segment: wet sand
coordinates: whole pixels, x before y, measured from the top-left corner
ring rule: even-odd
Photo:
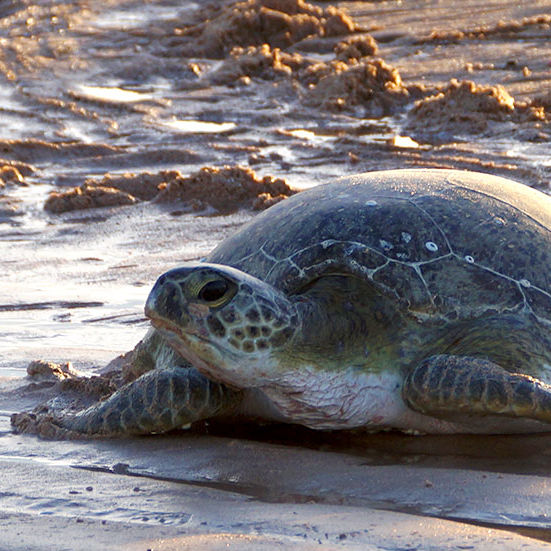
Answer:
[[[132,348],[148,329],[141,307],[157,275],[182,261],[199,258],[261,208],[330,177],[377,169],[431,166],[477,170],[509,177],[548,192],[550,179],[551,99],[551,2],[473,1],[343,2],[336,4],[273,0],[229,8],[234,4],[169,1],[68,2],[11,0],[0,7],[0,282],[0,513],[3,523],[1,545],[8,549],[274,549],[548,549],[551,538],[549,474],[551,441],[547,435],[495,437],[415,437],[398,434],[360,435],[314,433],[301,428],[204,425],[173,435],[105,441],[53,442],[11,432],[10,414],[31,409],[57,391],[48,381],[25,376],[28,363],[37,359],[68,363],[82,375],[99,374],[112,358]]]

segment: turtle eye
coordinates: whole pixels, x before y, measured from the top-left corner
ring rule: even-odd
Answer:
[[[223,279],[217,279],[208,282],[198,291],[197,296],[200,300],[211,306],[217,306],[222,304],[225,300],[229,286],[227,281]]]

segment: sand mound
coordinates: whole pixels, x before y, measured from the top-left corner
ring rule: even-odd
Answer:
[[[359,60],[364,57],[376,55],[378,51],[377,43],[372,36],[366,34],[359,36],[353,36],[341,41],[335,46],[334,51],[337,59],[347,62],[354,59]]]
[[[138,174],[128,173],[121,175],[115,175],[107,174],[100,180],[87,180],[86,184],[105,187],[113,188],[131,195],[135,198],[146,201],[154,199],[164,184],[180,177],[180,172],[176,170],[163,170],[156,173],[144,172]]]
[[[258,78],[266,80],[274,80],[280,78],[288,78],[304,88],[303,99],[305,104],[333,111],[339,111],[359,107],[363,110],[363,116],[379,117],[394,113],[406,103],[411,100],[410,93],[403,83],[397,70],[380,59],[371,59],[367,56],[376,51],[376,45],[369,35],[354,39],[340,42],[335,49],[337,57],[330,61],[316,61],[304,57],[297,53],[289,54],[277,48],[273,49],[267,44],[245,48],[239,47],[233,49],[230,55],[211,76],[211,82],[218,84],[230,84],[247,79]]]
[[[533,121],[544,121],[546,116],[544,109],[536,107],[526,103],[517,103],[511,95],[501,86],[478,85],[471,81],[462,81],[452,80],[444,90],[434,95],[418,101],[410,112],[407,128],[410,132],[415,132],[423,134],[427,132],[442,132],[452,134],[468,133],[468,134],[485,132],[492,122],[505,122],[510,121],[518,123]]]
[[[52,192],[44,205],[45,210],[56,214],[73,210],[130,205],[142,200],[147,201],[154,199],[160,191],[162,184],[181,177],[178,171],[165,171],[155,173],[144,172],[139,174],[128,173],[121,175],[106,174],[101,180],[93,179],[87,179],[83,185],[64,192]]]
[[[231,212],[241,208],[264,209],[295,193],[283,180],[269,176],[259,179],[252,170],[244,167],[236,166],[223,168],[205,167],[186,178],[178,170],[162,171],[155,173],[125,174],[121,176],[107,175],[100,180],[89,179],[82,185],[63,192],[52,192],[44,205],[45,210],[57,214],[73,210],[130,205],[140,201],[154,201],[160,203],[184,202],[193,210],[203,210],[210,207],[222,212]]]
[[[59,381],[78,376],[78,372],[74,370],[70,362],[62,363],[56,363],[44,360],[34,360],[27,366],[27,374],[31,379],[38,380],[44,380],[54,382]]]
[[[227,166],[222,168],[205,167],[186,178],[182,177],[168,183],[162,188],[155,201],[162,203],[179,201],[189,203],[196,209],[202,209],[210,206],[221,212],[230,212],[243,208],[251,208],[255,210],[262,210],[295,193],[282,179],[265,176],[260,180],[252,169],[239,166]]]
[[[197,25],[181,30],[179,34],[193,39],[193,43],[186,46],[183,55],[220,58],[237,46],[257,46],[267,43],[273,48],[285,48],[308,37],[317,36],[336,36],[348,34],[357,30],[356,25],[343,11],[332,6],[325,8],[318,7],[301,0],[249,0],[220,8],[207,15],[206,19]]]
[[[358,63],[350,66],[342,62],[332,63],[331,70],[326,75],[319,77],[327,68],[321,65],[313,66],[308,73],[320,79],[317,84],[311,84],[308,96],[305,100],[308,104],[332,111],[338,111],[358,106],[362,108],[364,116],[379,117],[391,114],[404,105],[409,100],[409,92],[403,83],[397,70],[380,59],[371,60],[365,59]]]
[[[86,183],[81,186],[66,192],[52,192],[44,204],[44,209],[50,212],[57,214],[73,210],[130,205],[138,201],[131,195],[114,188],[88,184]]]
[[[299,53],[289,54],[278,48],[272,49],[267,43],[260,46],[238,47],[233,48],[230,55],[216,72],[211,75],[210,79],[213,84],[230,84],[244,77],[251,78],[258,78],[266,80],[274,80],[281,77],[291,77],[296,74],[299,69],[309,64]]]
[[[279,78],[291,78],[305,84],[316,84],[321,78],[335,73],[342,72],[347,68],[348,64],[353,65],[361,62],[362,58],[374,55],[377,51],[377,45],[374,39],[369,35],[362,35],[348,38],[337,43],[334,49],[336,59],[329,62],[321,62],[306,58],[298,53],[288,53],[278,48],[272,48],[268,43],[260,46],[236,47],[231,50],[230,54],[216,71],[210,75],[210,81],[214,84],[231,84],[245,77],[249,79],[258,78],[265,80],[275,80]]]

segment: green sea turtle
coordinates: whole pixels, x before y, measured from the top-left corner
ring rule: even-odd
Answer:
[[[152,289],[144,309],[153,327],[137,349],[135,360],[156,367],[105,400],[79,413],[60,417],[56,422],[69,429],[92,434],[160,433],[198,420],[228,415],[240,415],[299,424],[318,429],[395,429],[433,433],[513,433],[551,430],[551,197],[510,180],[479,173],[437,169],[381,171],[354,176],[304,191],[266,210],[213,250],[203,262],[185,264],[162,275]]]

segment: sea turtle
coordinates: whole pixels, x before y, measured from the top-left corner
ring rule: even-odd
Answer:
[[[186,263],[161,275],[151,291],[144,310],[153,327],[137,349],[135,360],[156,367],[103,401],[79,413],[60,417],[56,422],[69,429],[90,434],[160,433],[204,418],[239,415],[299,424],[316,429],[395,429],[433,433],[513,433],[551,430],[551,197],[505,178],[464,171],[415,169],[372,172],[342,179],[304,191],[264,211],[217,247],[202,262]]]

